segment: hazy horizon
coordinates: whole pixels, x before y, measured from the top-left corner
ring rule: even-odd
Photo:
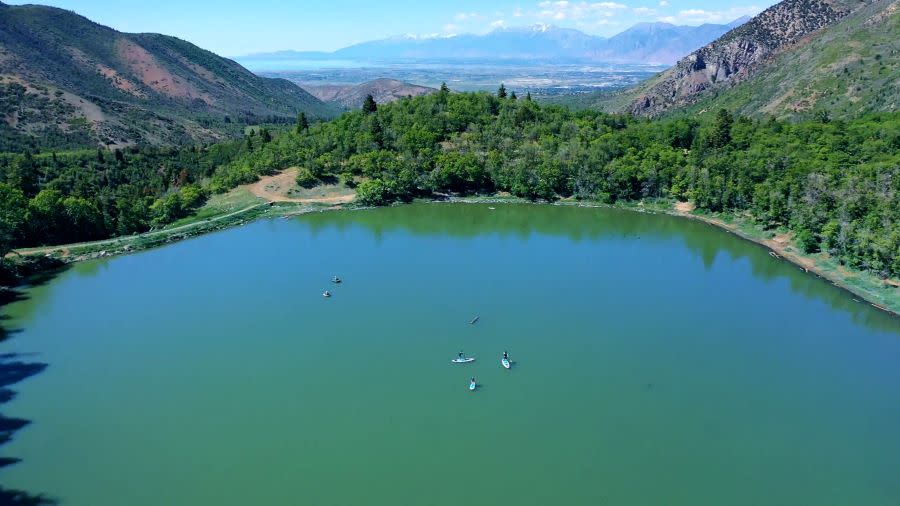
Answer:
[[[233,57],[286,50],[329,52],[358,43],[401,36],[434,37],[461,34],[483,34],[503,27],[524,27],[540,24],[577,29],[591,35],[610,37],[640,22],[667,22],[679,25],[724,24],[745,15],[754,15],[776,2],[769,0],[759,3],[749,1],[724,5],[713,0],[641,0],[624,3],[613,1],[591,2],[497,0],[489,8],[474,0],[462,0],[449,4],[438,4],[400,1],[376,3],[359,0],[341,0],[327,3],[302,1],[285,6],[275,0],[259,0],[251,5],[244,2],[200,0],[186,5],[175,0],[160,0],[153,3],[125,4],[111,0],[52,0],[41,2],[14,0],[5,3],[15,5],[38,3],[71,10],[94,21],[124,32],[154,32],[178,37],[221,55]]]

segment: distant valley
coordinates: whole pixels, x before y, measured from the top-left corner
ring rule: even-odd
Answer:
[[[284,63],[285,69],[276,71],[256,69],[248,62],[248,68],[257,72],[262,76],[289,80],[308,90],[354,87],[389,77],[393,80],[423,87],[437,89],[444,82],[453,90],[458,92],[475,91],[495,92],[500,83],[504,83],[509,89],[523,94],[528,91],[534,96],[550,96],[587,94],[600,89],[617,89],[636,84],[649,78],[667,68],[663,66],[628,64],[560,64],[516,63],[510,62],[492,64],[486,63],[451,63],[443,64],[421,63],[375,65],[353,62],[356,66],[347,67],[335,65],[335,62],[293,61]],[[333,65],[319,68],[318,65]]]

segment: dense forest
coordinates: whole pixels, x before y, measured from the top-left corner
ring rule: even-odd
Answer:
[[[272,137],[267,129],[262,129],[241,140],[203,146],[193,146],[184,148],[148,147],[109,151],[104,149],[46,153],[0,154],[0,169],[3,181],[0,185],[0,248],[4,254],[15,246],[56,244],[86,241],[141,232],[186,216],[203,204],[209,193],[206,182],[215,172],[218,167],[254,150]]]
[[[190,213],[209,192],[220,192],[285,167],[301,166],[298,182],[306,187],[327,180],[357,186],[358,200],[364,205],[381,205],[439,194],[488,194],[503,192],[539,201],[570,197],[608,202],[652,199],[692,201],[702,210],[744,214],[767,228],[789,227],[806,252],[825,250],[852,266],[886,276],[900,274],[900,113],[875,114],[848,121],[831,120],[823,114],[817,120],[795,123],[734,117],[726,109],[708,116],[652,121],[591,111],[574,111],[516,98],[514,94],[450,93],[445,87],[441,92],[381,106],[374,103],[332,121],[308,126],[304,120],[289,132],[273,136],[267,132],[241,141],[199,148],[65,154],[10,155],[0,159],[6,183],[1,185],[2,227],[7,245],[26,245],[88,239],[140,231]]]

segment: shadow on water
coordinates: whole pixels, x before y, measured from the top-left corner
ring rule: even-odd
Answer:
[[[7,287],[0,288],[0,308],[12,303],[26,300],[28,297],[23,287],[28,286],[32,287],[46,284],[66,269],[63,263],[39,261],[10,274],[7,269],[4,281],[8,283],[12,280],[25,281],[22,286],[13,288]],[[15,398],[16,392],[10,387],[44,371],[49,364],[27,360],[23,354],[0,354],[0,405],[4,405]],[[59,504],[58,502],[41,494],[36,495],[25,491],[8,489],[0,485],[0,506],[30,506]],[[8,417],[0,412],[0,446],[4,445],[12,440],[16,432],[27,426],[31,421],[23,419]],[[0,318],[0,342],[8,340],[21,330],[9,329],[9,316],[4,314]],[[0,469],[19,463],[21,459],[13,457],[0,457]]]
[[[417,235],[442,235],[459,238],[469,238],[481,235],[510,235],[524,240],[535,234],[566,237],[574,242],[589,240],[656,241],[680,240],[690,251],[698,256],[706,270],[711,270],[718,256],[723,253],[735,260],[746,259],[754,276],[764,280],[787,279],[792,291],[807,298],[823,301],[834,309],[850,314],[855,322],[880,331],[896,332],[899,324],[895,318],[854,300],[851,293],[834,287],[830,283],[787,262],[773,260],[764,247],[738,237],[717,227],[705,223],[667,215],[606,208],[596,209],[571,206],[550,206],[543,204],[465,205],[433,203],[398,206],[348,213],[315,213],[301,217],[314,233],[331,228],[346,229],[362,227],[370,231],[378,242],[388,232],[402,230]]]
[[[12,400],[16,394],[10,387],[45,370],[48,365],[44,363],[24,361],[22,356],[17,354],[5,354],[0,356],[0,404],[5,404]],[[11,505],[44,505],[57,504],[57,502],[42,495],[35,495],[23,491],[6,489],[0,485],[0,506]],[[28,420],[13,418],[0,414],[0,446],[11,441],[15,433],[29,424]],[[20,459],[12,457],[2,457],[0,461],[0,468],[19,463]]]

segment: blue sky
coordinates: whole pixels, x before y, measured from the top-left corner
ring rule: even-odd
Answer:
[[[752,15],[773,4],[774,0],[737,0],[733,2],[710,0],[616,0],[612,1],[468,0],[435,1],[377,0],[286,1],[278,0],[229,1],[225,0],[48,0],[42,3],[72,10],[118,30],[130,32],[157,32],[179,37],[222,55],[231,56],[285,49],[330,51],[358,42],[400,35],[441,36],[463,33],[484,33],[496,28],[532,25],[540,23],[580,29],[591,34],[611,36],[641,21],[666,21],[679,24],[725,23],[743,15]],[[25,1],[5,0],[11,4],[35,3]]]

